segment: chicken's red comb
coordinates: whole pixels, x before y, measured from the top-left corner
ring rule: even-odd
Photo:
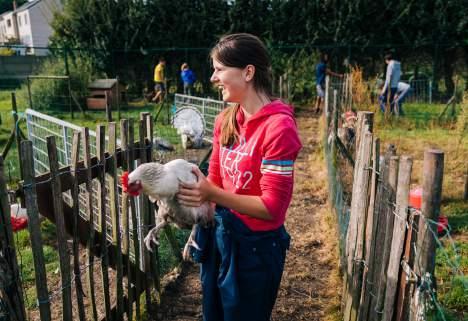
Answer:
[[[126,171],[122,174],[121,178],[121,181],[123,192],[128,193],[128,177],[129,175],[128,171]]]

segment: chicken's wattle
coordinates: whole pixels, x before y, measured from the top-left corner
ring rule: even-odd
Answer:
[[[122,174],[121,179],[122,188],[123,192],[127,193],[133,196],[138,196],[139,194],[139,192],[131,189],[129,189],[128,182],[128,178],[129,174],[128,171],[126,171]]]

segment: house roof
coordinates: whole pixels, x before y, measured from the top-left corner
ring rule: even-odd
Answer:
[[[25,10],[29,9],[34,6],[41,2],[43,0],[36,0],[32,1],[29,1],[17,8],[16,12],[24,11]]]
[[[89,90],[90,89],[110,89],[116,85],[117,81],[117,79],[97,79],[88,85]]]
[[[5,15],[17,12],[20,12],[29,9],[34,6],[41,2],[43,0],[32,0],[34,1],[29,1],[20,6],[15,10],[12,10],[1,13],[0,16],[1,17],[5,16]]]

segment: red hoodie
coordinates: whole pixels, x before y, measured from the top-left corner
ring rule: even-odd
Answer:
[[[243,109],[239,108],[237,116],[237,122],[239,134],[239,142],[231,146],[220,146],[219,141],[223,114],[217,117],[215,124],[213,142],[213,150],[210,162],[208,178],[214,183],[226,190],[237,194],[252,195],[260,196],[273,219],[268,221],[259,219],[231,210],[232,213],[238,217],[253,231],[265,231],[277,229],[284,223],[287,209],[291,201],[293,186],[293,166],[301,146],[294,117],[292,108],[279,100],[275,100],[262,108],[249,119],[245,120]]]

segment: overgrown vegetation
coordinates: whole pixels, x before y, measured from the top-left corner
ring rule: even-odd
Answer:
[[[30,81],[31,100],[33,108],[37,110],[69,110],[70,101],[73,105],[73,109],[77,109],[74,99],[83,105],[84,99],[87,95],[88,91],[87,87],[92,80],[96,77],[96,73],[89,59],[82,57],[78,57],[68,62],[70,78],[70,87],[67,79],[53,77],[62,77],[66,75],[65,60],[61,57],[52,57],[46,61],[35,71],[38,76],[51,77],[49,78],[32,78]],[[19,100],[24,104],[30,105],[28,87],[25,81],[17,95]]]

